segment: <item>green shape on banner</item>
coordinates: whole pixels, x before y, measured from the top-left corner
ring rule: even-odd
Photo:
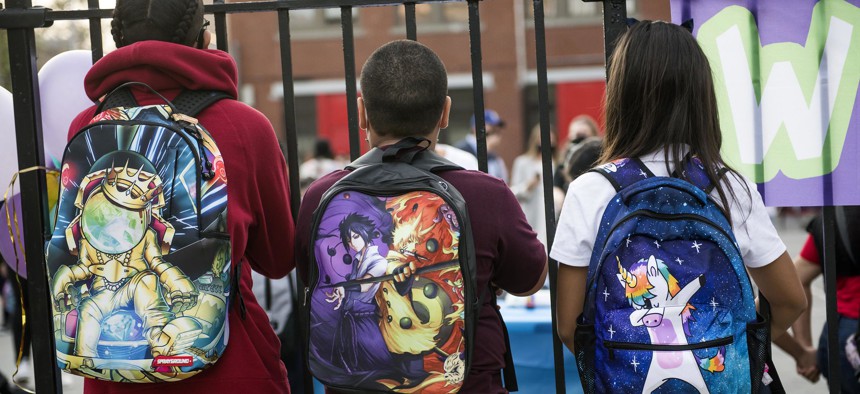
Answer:
[[[729,164],[746,176],[760,183],[770,181],[781,171],[790,178],[799,179],[818,177],[832,172],[840,161],[860,80],[860,9],[842,0],[821,0],[814,7],[805,46],[788,41],[762,46],[754,17],[748,9],[738,6],[727,7],[699,27],[697,39],[709,59],[713,73],[723,135],[722,153]],[[826,68],[822,65],[827,45]]]

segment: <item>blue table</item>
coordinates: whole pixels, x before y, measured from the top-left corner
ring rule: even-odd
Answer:
[[[552,345],[551,312],[549,306],[541,306],[529,309],[519,306],[502,306],[501,311],[508,329],[519,386],[519,393],[555,393],[554,356]],[[570,351],[564,348],[565,384],[567,393],[583,393],[576,367],[574,357]]]

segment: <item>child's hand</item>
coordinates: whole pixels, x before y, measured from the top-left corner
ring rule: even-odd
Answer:
[[[809,347],[804,347],[804,351],[796,360],[796,367],[797,373],[810,381],[814,383],[818,381],[820,377],[820,372],[817,365],[817,354],[816,349]]]

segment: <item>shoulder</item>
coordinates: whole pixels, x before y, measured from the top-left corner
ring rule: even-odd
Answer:
[[[496,192],[504,190],[509,192],[507,185],[500,179],[489,175],[483,172],[474,170],[456,170],[443,172],[438,175],[452,184],[462,193],[466,193],[474,191],[483,193],[492,192]]]
[[[314,209],[321,199],[323,194],[335,184],[339,180],[348,174],[349,170],[338,170],[321,177],[313,182],[306,191],[303,198],[300,210],[310,209]]]
[[[95,105],[81,112],[74,118],[70,124],[67,140],[71,140],[81,129],[88,125],[95,115],[96,107]]]

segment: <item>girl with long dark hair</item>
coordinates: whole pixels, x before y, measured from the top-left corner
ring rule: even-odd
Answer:
[[[804,309],[806,301],[791,260],[768,216],[756,186],[728,166],[720,155],[722,138],[711,70],[707,58],[690,32],[679,26],[663,22],[642,21],[635,24],[620,38],[611,57],[606,96],[606,132],[599,164],[613,163],[626,158],[638,158],[655,176],[670,176],[675,170],[684,168],[685,157],[694,156],[700,161],[710,183],[715,186],[710,196],[729,219],[744,263],[755,283],[772,304],[772,338],[780,337]],[[594,171],[578,177],[571,185],[564,204],[551,257],[560,262],[558,278],[558,333],[568,348],[574,350],[574,335],[586,292],[586,277],[603,211],[617,192],[607,179]],[[687,173],[679,170],[675,177],[686,179]]]

